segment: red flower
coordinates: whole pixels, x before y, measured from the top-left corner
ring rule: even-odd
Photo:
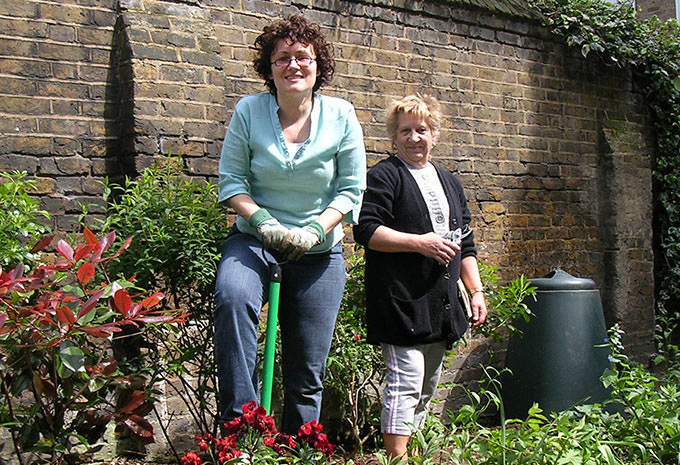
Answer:
[[[276,444],[276,438],[273,436],[269,435],[265,435],[263,438],[263,443],[267,446],[271,448],[273,448]]]
[[[244,414],[249,412],[255,409],[257,405],[256,401],[250,401],[242,406],[242,410]]]
[[[329,442],[324,432],[322,434],[323,426],[314,420],[313,420],[300,427],[298,434],[299,439],[325,454],[329,455],[333,452],[334,446]]]
[[[185,456],[181,458],[181,461],[182,465],[202,465],[202,459],[194,452],[187,452]]]
[[[298,446],[297,445],[293,436],[284,433],[280,433],[277,437],[277,442],[281,445],[286,447],[290,449],[294,449]]]
[[[296,437],[278,432],[275,426],[273,418],[267,415],[265,409],[253,402],[243,405],[243,415],[224,424],[228,434],[219,440],[207,433],[196,437],[195,440],[202,452],[207,454],[213,447],[216,463],[220,465],[242,456],[240,441],[244,437],[256,433],[264,445],[274,450],[284,461],[302,443],[327,455],[331,455],[334,448],[323,431],[323,426],[315,420],[301,426]],[[181,460],[181,465],[202,465],[202,460],[196,452],[189,452]]]
[[[311,423],[306,423],[300,427],[298,432],[298,436],[302,437],[304,436],[308,436],[312,434],[312,428],[310,424]]]
[[[362,340],[361,339],[361,337],[356,333],[354,333],[354,336],[353,336],[356,341]]]
[[[236,434],[242,430],[246,429],[246,425],[244,425],[242,421],[242,417],[238,417],[226,423],[225,424],[225,435],[231,435]]]
[[[237,457],[240,457],[242,453],[238,450],[234,450],[230,451],[222,451],[218,453],[218,460],[220,464],[222,464]]]

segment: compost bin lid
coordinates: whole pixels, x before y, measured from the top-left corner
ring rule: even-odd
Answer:
[[[595,284],[593,280],[585,278],[577,278],[562,270],[558,269],[550,272],[542,278],[530,279],[532,285],[537,287],[537,291],[546,290],[591,290],[595,289]]]

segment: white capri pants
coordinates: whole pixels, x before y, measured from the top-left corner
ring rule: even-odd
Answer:
[[[429,405],[437,387],[440,376],[442,363],[445,353],[446,345],[444,341],[435,343],[412,346],[399,346],[388,344],[381,344],[384,360],[387,368],[386,377],[386,385],[382,398],[381,433],[410,436],[413,427],[417,428],[421,427],[427,415]]]

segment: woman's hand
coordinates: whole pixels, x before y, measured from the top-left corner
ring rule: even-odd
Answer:
[[[285,235],[281,243],[280,251],[285,256],[286,260],[298,260],[304,255],[313,247],[321,242],[321,238],[318,231],[314,228],[310,226],[306,226],[302,228],[298,227],[290,229]]]
[[[379,226],[374,232],[367,246],[372,249],[383,252],[407,252],[418,253],[434,260],[443,265],[447,265],[461,249],[459,245],[433,232],[422,234],[418,234],[401,232],[385,226]]]
[[[461,246],[433,232],[424,234],[420,235],[419,234],[417,242],[418,252],[425,256],[433,259],[443,265],[447,265],[455,256],[457,252],[461,250]]]
[[[283,240],[289,230],[288,228],[282,225],[276,219],[272,218],[260,223],[256,228],[262,239],[263,248],[270,250],[276,249],[276,250],[280,249]]]
[[[488,311],[487,308],[484,293],[482,292],[477,292],[472,295],[471,304],[472,315],[471,320],[471,327],[474,328],[478,327],[484,323],[486,319]]]

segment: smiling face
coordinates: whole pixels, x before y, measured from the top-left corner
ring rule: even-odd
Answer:
[[[398,114],[396,133],[393,138],[393,142],[396,149],[396,155],[401,159],[410,165],[416,168],[422,168],[426,166],[430,157],[430,153],[437,140],[437,134],[431,130],[426,120],[414,114],[402,112]]]
[[[277,43],[270,57],[271,65],[271,75],[278,94],[297,93],[312,93],[316,79],[319,74],[316,61],[312,61],[307,67],[300,66],[296,60],[291,60],[287,66],[277,66],[274,61],[284,58],[298,58],[308,57],[314,59],[316,58],[313,45],[304,45],[298,42],[292,42],[281,38]]]

